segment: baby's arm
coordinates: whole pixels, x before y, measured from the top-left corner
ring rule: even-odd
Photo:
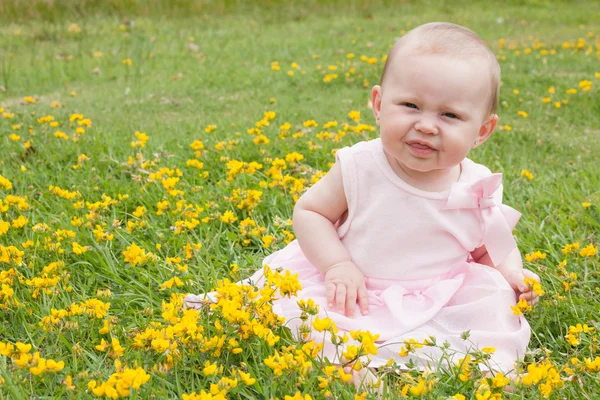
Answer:
[[[471,252],[471,255],[476,262],[482,264],[487,265],[496,269],[501,273],[515,291],[519,293],[519,300],[526,300],[529,304],[534,305],[538,302],[538,295],[532,289],[524,283],[524,278],[533,278],[539,282],[540,280],[537,274],[529,270],[523,268],[522,257],[517,247],[508,255],[505,261],[498,265],[494,265],[484,245]]]
[[[363,274],[352,262],[350,254],[340,241],[334,223],[338,221],[348,208],[347,202],[344,191],[340,164],[336,163],[326,175],[302,195],[294,207],[293,222],[294,230],[299,244],[306,257],[325,277],[327,288],[327,300],[330,307],[335,303],[339,312],[352,317],[357,300],[364,315],[368,309],[366,288]]]

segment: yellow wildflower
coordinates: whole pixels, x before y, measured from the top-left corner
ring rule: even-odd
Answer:
[[[589,245],[585,247],[579,252],[580,256],[587,257],[591,257],[597,254],[598,248],[599,247],[592,245],[594,244],[589,244]]]
[[[233,213],[232,211],[227,211],[221,216],[220,220],[224,223],[231,223],[236,221],[237,219]]]
[[[534,253],[524,255],[527,262],[531,262],[546,258],[546,253],[545,253],[539,251],[535,251]]]
[[[521,176],[525,176],[527,179],[532,180],[534,177],[532,173],[528,170],[527,169],[523,169],[521,172]]]
[[[576,242],[571,244],[567,244],[561,249],[562,253],[566,255],[567,254],[571,253],[572,250],[578,250],[580,245],[579,242]]]
[[[514,315],[520,315],[524,313],[532,310],[532,306],[529,305],[526,300],[519,300],[519,302],[514,306],[510,306],[510,307],[513,311]]]

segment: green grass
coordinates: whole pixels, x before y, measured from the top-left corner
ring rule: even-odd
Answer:
[[[566,243],[597,244],[600,227],[600,103],[599,99],[600,6],[598,2],[533,2],[501,1],[474,3],[469,7],[436,2],[311,3],[305,6],[269,2],[260,6],[245,2],[89,2],[82,8],[67,2],[0,2],[0,106],[15,117],[0,119],[0,174],[14,184],[12,190],[0,190],[3,202],[8,194],[26,197],[32,209],[0,211],[0,220],[12,221],[22,214],[30,220],[25,228],[11,228],[0,239],[0,245],[20,248],[27,239],[40,244],[26,249],[22,265],[0,264],[3,272],[14,267],[24,279],[11,281],[19,307],[12,303],[0,311],[0,337],[5,342],[28,342],[46,358],[66,361],[64,370],[39,377],[15,367],[9,359],[0,356],[1,396],[8,398],[92,398],[86,386],[90,380],[106,381],[115,370],[112,358],[94,348],[102,338],[117,337],[125,348],[122,364],[132,368],[135,361],[153,377],[136,392],[139,398],[168,398],[206,389],[218,379],[200,374],[206,360],[217,361],[227,367],[246,368],[258,381],[252,386],[241,385],[229,395],[233,398],[282,398],[299,390],[318,399],[318,365],[311,379],[301,385],[293,373],[272,381],[272,372],[262,361],[274,352],[262,339],[249,338],[241,355],[225,354],[212,357],[198,351],[185,351],[184,360],[167,373],[151,372],[153,365],[167,362],[164,354],[132,348],[134,335],[156,321],[163,323],[161,305],[172,293],[205,292],[220,279],[243,277],[260,267],[263,256],[285,246],[285,226],[275,222],[290,219],[294,202],[290,187],[261,187],[272,160],[296,151],[305,156],[296,169],[290,166],[283,173],[303,180],[306,188],[316,171],[327,171],[335,150],[378,133],[348,134],[339,142],[316,138],[321,128],[303,129],[303,121],[351,123],[347,112],[359,110],[362,123],[375,124],[367,103],[371,86],[377,82],[382,68],[381,58],[402,31],[428,21],[441,20],[462,24],[478,32],[501,58],[502,82],[499,125],[513,128],[497,130],[491,140],[468,156],[504,176],[504,201],[524,214],[515,232],[522,254],[543,251],[548,257],[525,265],[541,275],[546,294],[528,318],[534,330],[527,362],[548,356],[559,369],[573,357],[594,359],[598,351],[598,333],[584,334],[581,345],[573,347],[564,340],[570,326],[582,323],[596,326],[600,302],[598,258],[569,254],[566,269],[578,275],[570,291],[564,290],[558,265],[565,257],[560,250]],[[111,289],[109,316],[114,322],[110,335],[98,334],[102,320],[84,317],[70,319],[76,324],[45,331],[37,324],[52,311],[96,297],[98,289]],[[71,201],[50,194],[49,184],[81,193],[80,201],[97,202],[104,193],[114,199],[126,194],[130,197],[99,210],[91,227],[70,225],[74,215],[85,220],[90,208],[76,209]],[[552,394],[569,398],[596,398],[600,392],[598,372],[582,371],[570,364],[578,377]],[[203,208],[195,218],[206,220],[193,229],[176,235],[171,228],[186,216],[177,211],[156,215],[158,201],[169,199],[173,210],[178,199]],[[65,262],[59,285],[35,298],[26,280],[41,276],[43,267],[58,259]],[[460,392],[475,398],[475,382],[461,383],[452,371],[440,375],[431,396],[441,398]],[[186,194],[171,198],[159,181],[147,183],[148,176],[164,166],[184,173],[176,187]],[[238,222],[249,217],[276,239],[269,249],[263,248],[260,234],[243,247]],[[263,191],[260,204],[250,210],[239,210],[228,199],[237,188]],[[130,268],[122,253],[132,242],[157,255],[159,260]],[[264,169],[227,180],[226,160],[259,161]],[[184,255],[183,245],[200,242],[203,246],[187,261],[189,273],[175,273],[165,259]],[[80,113],[93,122],[76,143],[52,136],[57,129],[73,137],[77,125],[68,121],[72,113]],[[271,143],[256,146],[247,132],[269,110],[277,115],[263,131]],[[57,229],[73,229],[77,238],[62,240],[62,255],[43,247]],[[195,155],[189,144],[200,138],[207,149],[200,158],[209,177],[185,163]],[[159,292],[159,285],[177,274],[185,286]],[[136,130],[151,137],[143,149],[130,147]],[[91,230],[98,224],[115,237],[112,241],[97,240]],[[511,398],[538,398],[539,390],[518,388]],[[323,83],[323,70],[337,64],[340,78]],[[56,129],[36,122],[43,115],[52,115],[61,124]],[[331,389],[336,397],[350,396],[352,389],[337,383]],[[221,223],[220,216],[231,209],[239,220],[231,224]],[[279,126],[287,122],[293,126],[289,137],[279,138]],[[72,253],[71,240],[91,249],[82,255]],[[128,165],[128,157],[138,154],[151,163]],[[205,328],[214,334],[213,317],[203,313]],[[144,221],[147,225],[127,232],[127,221]],[[77,390],[68,392],[62,381],[70,374]],[[72,169],[81,153],[91,158],[78,169]],[[139,205],[149,209],[142,219],[131,215]],[[374,66],[360,61],[361,54],[380,59]],[[587,42],[579,49],[562,47],[581,38]],[[578,85],[581,80],[592,81],[592,89],[584,93]],[[233,141],[230,149],[215,150],[215,143]],[[36,223],[48,224],[48,232],[33,231]],[[300,64],[293,76],[287,76],[292,61]],[[520,175],[523,169],[533,172],[533,181]],[[24,96],[36,97],[36,104],[24,104]],[[78,34],[68,30],[74,22],[82,29]],[[351,66],[357,70],[348,80],[344,75]],[[555,50],[557,54],[540,55],[542,49]],[[213,133],[204,132],[209,124],[218,126]],[[291,134],[304,130],[304,136],[294,140]],[[232,263],[239,264],[239,273],[231,274]],[[506,47],[499,49],[500,38],[506,39]],[[558,109],[552,103],[569,100]],[[275,60],[282,70],[270,69]],[[280,329],[284,344],[291,342]],[[320,147],[311,151],[308,141]],[[51,109],[54,100],[63,106]],[[11,141],[11,132],[22,137]],[[23,148],[32,139],[32,150]]]

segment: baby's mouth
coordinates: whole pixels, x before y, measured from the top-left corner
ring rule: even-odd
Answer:
[[[410,143],[409,145],[415,148],[425,150],[429,149],[434,150],[436,150],[431,147],[423,144],[417,143]]]
[[[415,156],[420,158],[427,157],[437,151],[435,148],[422,142],[413,141],[411,142],[406,142],[410,152]]]

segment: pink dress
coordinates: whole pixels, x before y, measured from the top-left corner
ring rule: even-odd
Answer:
[[[484,244],[495,264],[500,263],[517,246],[511,233],[521,214],[502,203],[501,174],[493,174],[485,167],[465,158],[460,179],[446,192],[427,192],[412,187],[395,174],[385,157],[380,138],[338,150],[337,159],[341,166],[344,189],[349,208],[347,218],[337,229],[340,239],[349,251],[353,261],[365,275],[370,313],[363,317],[356,306],[356,315],[352,319],[328,308],[323,275],[306,259],[296,241],[265,258],[263,262],[273,268],[282,267],[297,275],[303,288],[296,298],[277,300],[274,312],[286,318],[293,333],[298,331],[301,312],[296,304],[299,299],[313,299],[320,307],[320,316],[332,319],[340,331],[365,330],[378,335],[378,354],[371,357],[370,367],[382,366],[392,357],[402,366],[411,359],[424,367],[440,358],[441,352],[433,347],[424,347],[402,358],[399,354],[405,340],[413,339],[421,341],[433,335],[439,345],[447,341],[452,349],[463,352],[472,346],[496,348],[491,360],[492,368],[507,372],[513,369],[516,358],[522,358],[530,337],[530,328],[523,316],[515,316],[510,307],[516,304],[516,294],[497,270],[474,262],[469,253]],[[324,355],[332,362],[339,362],[340,351],[325,339]],[[262,269],[246,280],[261,284]],[[460,338],[464,331],[470,331],[469,341]],[[323,333],[315,333],[314,340],[323,340]],[[185,300],[193,303],[194,295]],[[456,354],[454,362],[464,355]]]

